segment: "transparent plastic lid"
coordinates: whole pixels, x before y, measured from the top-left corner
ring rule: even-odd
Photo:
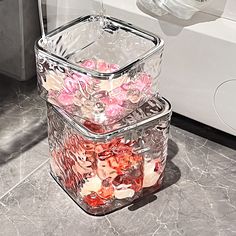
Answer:
[[[79,132],[84,136],[90,139],[99,140],[106,140],[118,135],[140,127],[145,125],[149,125],[153,123],[153,125],[158,125],[159,129],[165,129],[169,124],[171,113],[171,105],[166,99],[156,95],[144,104],[139,108],[135,110],[130,114],[118,122],[111,125],[97,125],[70,114],[59,108],[48,103],[48,107],[58,114],[62,121],[68,123]]]

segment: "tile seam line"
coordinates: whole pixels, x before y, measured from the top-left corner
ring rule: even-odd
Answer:
[[[20,181],[12,187],[6,192],[1,196],[0,197],[0,204],[2,203],[1,200],[9,193],[13,190],[19,185],[32,175],[43,166],[49,161],[49,158],[42,163],[36,168],[27,175]]]
[[[196,143],[200,144],[200,146],[196,148],[200,148],[199,149],[203,147],[204,147],[217,154],[234,163],[236,163],[236,160],[235,160],[228,156],[224,154],[219,152],[208,146],[207,145],[203,145],[200,143],[196,141]],[[206,144],[207,144],[208,141],[212,141],[208,139],[205,140],[207,140]],[[221,145],[225,147],[227,146]]]
[[[196,141],[197,145],[198,144],[200,145],[195,148],[200,148],[204,147],[221,156],[227,159],[228,160],[232,161],[232,162],[236,163],[236,160],[235,160],[228,156],[222,153],[218,152],[212,148],[208,146],[207,147],[207,142],[210,141],[218,144],[224,147],[227,147],[223,145],[216,142],[210,140],[206,138],[200,137],[202,136],[197,135],[197,136],[202,138],[206,140],[207,141],[203,146],[200,142]],[[191,139],[196,139],[191,137],[190,137],[187,135],[183,133],[181,134],[183,135],[190,138]],[[177,126],[171,125],[174,126],[175,128],[179,128]],[[171,137],[172,136],[169,136],[169,140]],[[195,134],[193,133],[189,132],[192,134]],[[232,149],[232,150],[234,149],[230,148],[228,149]],[[184,130],[183,128],[182,130]]]
[[[232,158],[222,153],[218,152],[210,147],[207,147],[208,149],[214,152],[215,152],[215,153],[220,155],[228,160],[232,161],[232,162],[236,163],[236,160],[235,160]]]

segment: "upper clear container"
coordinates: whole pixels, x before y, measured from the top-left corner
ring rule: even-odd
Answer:
[[[39,91],[42,98],[72,114],[97,124],[102,124],[107,125],[118,121],[138,107],[139,107],[158,92],[158,86],[157,79],[159,74],[163,48],[164,43],[160,38],[135,26],[111,17],[96,15],[89,15],[77,19],[57,29],[46,35],[46,40],[40,39],[36,44],[35,48]]]

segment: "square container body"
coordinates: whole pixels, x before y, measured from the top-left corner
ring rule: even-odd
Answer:
[[[146,193],[154,192],[160,188],[166,163],[168,134],[171,114],[171,108],[169,103],[165,99],[155,96],[145,103],[139,108],[120,121],[110,126],[104,126],[95,124],[70,115],[59,108],[48,103],[48,134],[51,159],[50,158],[51,173],[54,178],[59,184],[80,207],[88,213],[95,215],[102,215],[114,211],[131,203],[136,199],[141,197]]]
[[[59,107],[71,114],[73,114],[97,124],[108,125],[117,122],[143,104],[158,92],[158,88],[157,79],[160,72],[160,66],[163,48],[163,41],[159,38],[127,23],[110,17],[90,16],[79,18],[72,22],[55,30],[47,35],[45,40],[41,39],[36,43],[35,47],[39,92],[42,98],[50,103]]]

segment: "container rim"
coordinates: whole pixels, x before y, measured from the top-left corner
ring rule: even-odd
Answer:
[[[164,41],[160,37],[153,34],[134,25],[118,19],[108,16],[104,16],[104,19],[108,20],[118,25],[121,29],[125,29],[132,33],[144,38],[152,42],[155,45],[145,53],[138,57],[134,59],[134,61],[128,64],[113,72],[103,73],[86,68],[83,67],[76,64],[70,63],[65,59],[50,52],[42,46],[43,44],[43,37],[36,41],[35,46],[35,51],[39,51],[47,57],[51,59],[55,59],[66,67],[68,67],[72,69],[80,72],[86,75],[96,78],[104,80],[109,80],[117,78],[123,75],[129,71],[133,67],[137,64],[142,62],[154,54],[163,50],[164,46]],[[47,34],[46,37],[51,37],[77,24],[85,21],[91,19],[101,18],[101,15],[86,15],[88,16],[83,16],[76,19],[70,22],[55,29]]]
[[[72,115],[70,115],[65,111],[64,110],[49,103],[47,104],[51,106],[51,107],[54,112],[64,121],[71,126],[74,126],[77,131],[87,138],[98,141],[101,140],[107,140],[113,137],[139,127],[145,124],[147,124],[168,115],[170,116],[172,112],[172,107],[169,101],[166,99],[158,95],[153,97],[154,98],[159,101],[158,102],[162,109],[159,113],[141,120],[136,123],[129,124],[125,124],[122,126],[113,130],[109,131],[105,133],[96,133],[90,130],[83,125],[79,122],[74,119]],[[80,119],[84,121],[86,120]],[[129,115],[125,116],[128,117]],[[125,119],[124,117],[122,120]]]

